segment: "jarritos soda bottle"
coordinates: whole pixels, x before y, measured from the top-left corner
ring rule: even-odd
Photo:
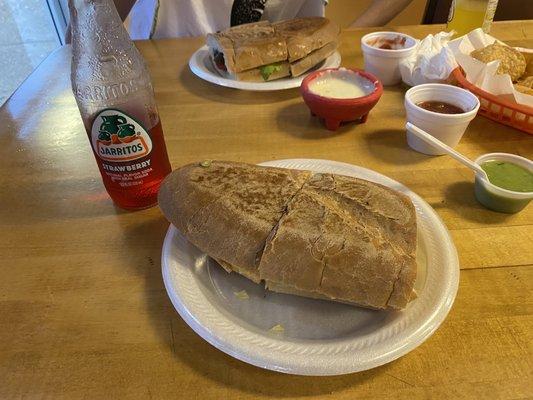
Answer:
[[[157,203],[157,194],[161,181],[171,170],[149,74],[142,58],[123,26],[112,0],[69,0],[72,35],[72,61],[71,78],[73,91],[106,189],[112,199],[119,207],[127,209],[138,209],[150,207]]]

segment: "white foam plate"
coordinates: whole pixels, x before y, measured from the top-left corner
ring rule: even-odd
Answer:
[[[320,64],[305,74],[298,77],[290,78],[284,78],[266,82],[250,82],[238,81],[222,77],[214,68],[210,59],[207,45],[204,45],[193,54],[189,61],[189,66],[192,72],[199,77],[205,80],[218,85],[237,89],[253,91],[270,91],[281,90],[299,87],[302,81],[309,72],[318,69],[339,67],[341,62],[341,57],[339,52],[334,53]]]
[[[403,185],[374,171],[353,165],[325,160],[296,159],[265,162],[262,165],[326,172],[359,177],[391,187],[408,195],[415,205],[418,223],[418,274],[415,286],[418,296],[404,311],[375,311],[332,302],[270,292],[235,273],[228,274],[221,267],[191,244],[172,225],[168,230],[162,250],[162,273],[167,292],[177,311],[192,329],[215,347],[240,360],[264,368],[287,373],[305,375],[334,375],[366,370],[389,362],[408,353],[426,340],[438,327],[448,314],[457,292],[459,275],[458,257],[449,232],[434,210],[421,198]],[[270,330],[278,323],[285,329],[280,334]],[[249,299],[242,299],[235,294],[244,290]]]

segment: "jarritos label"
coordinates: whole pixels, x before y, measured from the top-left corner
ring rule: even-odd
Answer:
[[[105,109],[97,114],[92,124],[91,137],[92,144],[95,151],[102,160],[114,162],[125,162],[135,160],[146,156],[152,151],[152,142],[149,135],[143,126],[130,116],[119,110],[115,109]]]

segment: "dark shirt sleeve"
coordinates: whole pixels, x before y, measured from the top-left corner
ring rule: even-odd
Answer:
[[[264,11],[265,5],[267,0],[234,0],[231,12],[230,22],[230,26],[234,26],[259,21]]]

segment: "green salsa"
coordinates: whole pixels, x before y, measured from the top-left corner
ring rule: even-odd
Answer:
[[[533,174],[525,168],[510,162],[500,161],[489,161],[481,163],[481,167],[487,174],[489,181],[493,184],[501,188],[517,192],[533,192]]]

